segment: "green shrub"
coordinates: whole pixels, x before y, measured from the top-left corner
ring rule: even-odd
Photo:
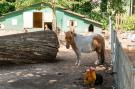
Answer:
[[[104,16],[100,13],[102,12],[95,12],[93,11],[89,14],[89,18],[99,22],[102,24],[102,28],[103,30],[107,30],[108,28],[109,20],[109,16],[108,15],[104,15]]]
[[[0,3],[0,16],[1,16],[7,13],[15,10],[15,8],[14,4],[13,4],[6,2],[4,3]]]
[[[102,29],[105,30],[109,29],[108,28],[108,20],[106,19],[102,19],[101,21],[102,25]]]
[[[135,32],[135,15],[133,16],[128,16],[124,17],[124,20],[121,26],[122,28],[122,30],[134,30]]]

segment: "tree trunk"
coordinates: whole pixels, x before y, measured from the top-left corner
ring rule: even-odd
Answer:
[[[39,61],[43,60],[43,61],[47,60],[51,61],[55,59],[58,51],[59,46],[58,39],[56,33],[53,32],[55,31],[46,30],[48,31],[41,31],[28,33],[14,34],[15,35],[4,36],[0,37],[0,56],[1,58],[12,59],[22,60],[22,59],[33,60]]]

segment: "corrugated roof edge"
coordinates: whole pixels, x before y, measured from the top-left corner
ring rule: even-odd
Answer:
[[[88,18],[84,15],[79,14],[75,12],[68,10],[64,10],[64,11],[78,16],[85,20],[86,20],[93,23],[98,25],[102,27],[102,24],[101,23],[94,20]]]

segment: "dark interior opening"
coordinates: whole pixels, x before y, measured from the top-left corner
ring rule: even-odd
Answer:
[[[88,32],[94,32],[94,28],[93,24],[90,24],[88,28]]]
[[[44,22],[44,28],[45,30],[45,25],[46,23],[48,27],[51,31],[52,29],[52,22]]]
[[[74,26],[74,21],[71,20],[71,26]]]

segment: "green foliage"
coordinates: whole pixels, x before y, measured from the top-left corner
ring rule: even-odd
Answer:
[[[20,9],[22,9],[32,4],[33,2],[34,4],[34,0],[18,0],[15,2],[15,6],[17,10]]]
[[[107,4],[108,0],[101,0],[100,6],[101,12],[107,12]]]
[[[92,5],[90,1],[83,3],[80,7],[83,12],[89,12],[90,13],[92,9]]]
[[[100,22],[102,19],[101,14],[99,12],[91,11],[93,12],[89,13],[89,17],[92,19]]]
[[[109,21],[108,18],[110,17],[107,15],[102,15],[101,12],[91,12],[91,14],[89,16],[90,18],[99,22],[102,24],[102,29],[107,30],[108,25]]]
[[[0,16],[2,16],[2,15],[15,10],[15,8],[14,4],[6,2],[2,3],[0,3]]]
[[[101,19],[102,27],[103,30],[107,30],[108,24],[109,23],[108,19]]]
[[[8,2],[12,3],[16,1],[17,0],[5,0]]]
[[[122,28],[122,30],[134,30],[135,32],[135,15],[133,16],[129,16],[125,17],[124,21],[121,26]]]
[[[59,5],[71,10],[74,10],[75,9],[75,5],[79,2],[74,1],[62,0],[58,0],[57,3]]]
[[[43,1],[46,2],[50,2],[50,0],[16,0],[15,4],[16,10],[22,9],[33,4],[40,3]]]
[[[125,0],[109,0],[109,9],[111,9],[111,11],[114,11],[114,14],[120,13],[124,13],[125,11],[124,6],[126,6],[126,4]]]

